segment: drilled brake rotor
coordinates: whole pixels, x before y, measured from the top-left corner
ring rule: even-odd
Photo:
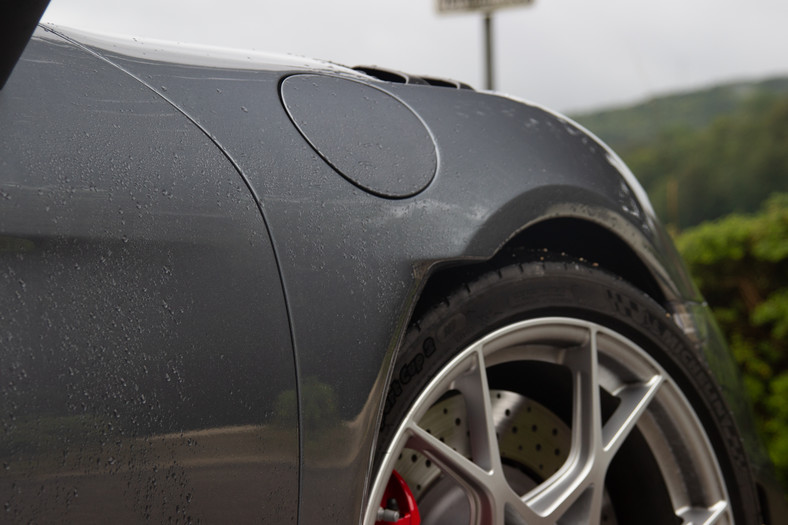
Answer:
[[[558,471],[567,459],[571,444],[571,430],[565,422],[543,405],[515,392],[490,389],[490,397],[498,444],[507,480],[513,489],[520,494],[526,493]],[[427,458],[418,452],[404,448],[394,468],[405,480],[420,506],[429,505],[434,501],[453,501],[442,514],[458,512],[456,507],[465,505],[461,491]],[[464,456],[471,459],[469,431],[467,423],[465,402],[463,396],[455,392],[450,392],[429,409],[420,421],[420,426]],[[603,509],[603,524],[616,525],[615,515],[612,511],[609,497],[605,495]],[[424,520],[425,525],[435,520]],[[435,497],[435,493],[440,493],[440,497]]]

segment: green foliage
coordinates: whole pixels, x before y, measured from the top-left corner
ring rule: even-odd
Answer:
[[[677,238],[677,245],[688,264],[693,277],[712,308],[744,375],[744,383],[753,400],[761,433],[765,437],[770,454],[783,481],[788,483],[788,194],[774,194],[766,202],[759,213],[752,215],[733,214],[714,222],[708,222],[686,231]]]
[[[658,215],[675,229],[684,228],[734,212],[747,213],[756,211],[761,202],[773,191],[788,191],[788,79],[778,79],[757,84],[735,84],[692,93],[661,98],[636,107],[579,117],[580,121],[606,140],[625,160],[649,194]]]
[[[676,129],[663,132],[655,143],[632,151],[623,156],[649,193],[659,215],[668,223],[680,227],[690,226],[734,212],[753,212],[771,191],[788,191],[788,98],[755,99],[739,113],[718,118],[709,126],[700,130]]]
[[[759,103],[770,99],[788,96],[788,77],[771,79],[758,82],[741,82],[712,87],[695,91],[656,97],[646,102],[627,107],[599,111],[571,116],[577,121],[595,133],[619,153],[627,153],[640,147],[652,145],[667,130],[684,130],[691,132],[702,130],[720,117],[740,113],[744,110],[756,109]]]
[[[573,116],[573,118],[595,133],[619,153],[627,153],[638,148],[654,144],[665,130],[684,130],[691,132],[703,129],[722,116],[739,113],[744,109],[752,109],[755,101],[788,95],[788,78],[776,78],[754,83],[743,82],[713,87],[696,91],[657,97],[644,103],[628,107],[601,111]]]

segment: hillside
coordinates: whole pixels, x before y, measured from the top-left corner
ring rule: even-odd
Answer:
[[[613,147],[630,167],[647,191],[659,216],[676,231],[734,212],[753,213],[773,191],[788,191],[788,78],[779,78],[761,82],[729,84],[694,92],[661,97],[637,106],[577,116],[577,120]]]
[[[663,131],[681,128],[692,130],[698,130],[707,126],[720,116],[736,113],[761,98],[788,95],[788,76],[756,82],[740,82],[716,86],[701,90],[658,97],[638,105],[583,114],[573,115],[571,117],[593,132],[620,153],[654,142]]]

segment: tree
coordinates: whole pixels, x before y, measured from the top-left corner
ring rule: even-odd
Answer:
[[[686,127],[664,128],[653,143],[625,153],[623,157],[648,192],[659,215],[675,228],[683,228],[721,217],[730,212],[754,212],[771,191],[788,191],[788,98],[776,98],[764,95],[752,98],[738,113],[719,117],[705,128],[693,130]],[[670,184],[678,186],[678,202],[671,202]]]

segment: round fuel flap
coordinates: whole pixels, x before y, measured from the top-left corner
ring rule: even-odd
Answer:
[[[298,130],[321,157],[350,182],[375,195],[388,198],[402,198],[414,195],[426,188],[434,177],[437,167],[436,147],[431,135],[422,121],[410,108],[390,94],[376,87],[349,79],[319,74],[298,74],[286,78],[281,85],[281,96],[286,110]]]

